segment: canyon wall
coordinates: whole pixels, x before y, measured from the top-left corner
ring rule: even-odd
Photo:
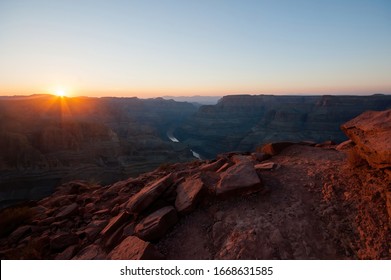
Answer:
[[[305,96],[239,95],[225,96],[215,105],[209,105],[201,106],[196,114],[174,132],[175,136],[205,158],[213,158],[217,154],[229,151],[251,151],[260,144],[278,141],[312,141],[318,143],[329,140],[340,142],[347,139],[340,129],[340,125],[367,110],[383,110],[391,107],[391,96],[378,94],[370,96]]]

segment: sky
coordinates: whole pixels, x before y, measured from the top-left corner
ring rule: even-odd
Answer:
[[[391,0],[385,0],[218,0],[106,0],[0,0],[0,95],[5,95],[64,92],[68,95],[153,97],[167,95],[283,94],[356,94],[391,93]]]

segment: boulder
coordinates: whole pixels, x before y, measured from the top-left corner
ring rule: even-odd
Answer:
[[[64,219],[69,217],[77,213],[78,211],[78,205],[77,203],[73,203],[69,205],[62,208],[61,209],[59,213],[54,217],[57,219]]]
[[[279,154],[283,150],[288,147],[293,145],[296,143],[290,142],[278,142],[274,143],[268,143],[262,146],[260,150],[256,152],[261,152],[267,155],[272,156]]]
[[[190,212],[194,209],[199,198],[204,185],[201,178],[188,178],[187,180],[178,185],[176,190],[177,194],[175,202],[175,207],[179,213],[186,213]]]
[[[142,240],[135,236],[130,236],[125,239],[117,246],[114,248],[108,256],[108,259],[115,260],[149,260],[164,259],[160,252],[158,252],[154,246],[150,243]]]
[[[135,229],[135,235],[142,239],[146,241],[155,241],[159,239],[164,236],[167,231],[174,225],[175,225],[178,220],[176,210],[171,206],[167,206],[156,211],[149,215],[145,218],[139,222]]]
[[[130,214],[129,214],[126,212],[121,212],[121,213],[111,219],[101,232],[102,237],[104,237],[106,238],[112,234],[119,228],[121,227],[126,223],[130,221]]]
[[[252,164],[250,163],[245,163],[241,164],[238,164],[231,167],[221,174],[221,178],[216,187],[215,192],[217,196],[220,196],[233,193],[243,193],[247,194],[259,191],[262,186],[261,180],[257,174]]]
[[[359,155],[367,161],[373,168],[391,168],[391,109],[379,112],[373,111],[369,111],[364,113],[342,125],[341,128],[346,135],[356,144],[356,149]]]
[[[125,208],[131,213],[137,214],[140,213],[156,200],[166,189],[172,185],[173,181],[172,175],[170,174],[156,181],[142,189],[129,200]]]

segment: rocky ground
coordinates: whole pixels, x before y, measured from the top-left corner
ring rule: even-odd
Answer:
[[[34,204],[25,205],[22,212],[2,211],[1,225],[3,237],[0,241],[0,259],[219,259],[391,259],[391,177],[390,173],[391,161],[387,156],[382,161],[382,169],[371,164],[379,158],[377,152],[364,159],[356,153],[368,150],[363,148],[368,138],[356,138],[351,141],[336,146],[331,143],[316,144],[312,143],[277,143],[267,145],[250,154],[231,153],[219,155],[215,160],[173,164],[169,164],[149,173],[110,185],[102,186],[78,182],[63,185],[52,195]],[[360,130],[355,123],[352,134],[374,135],[391,132],[390,128],[369,123]],[[371,116],[386,124],[391,115],[390,110],[382,115]],[[387,152],[389,143],[381,145]],[[12,224],[16,217],[20,218],[18,224]],[[5,218],[14,215],[7,223]]]

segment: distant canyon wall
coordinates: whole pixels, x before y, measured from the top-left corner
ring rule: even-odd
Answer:
[[[391,107],[391,95],[376,94],[371,96],[284,96],[262,95],[239,95],[225,96],[215,105],[209,105],[201,106],[197,113],[175,130],[174,134],[181,142],[186,144],[206,158],[214,158],[217,154],[229,151],[252,151],[256,147],[264,143],[279,141],[307,141],[322,142],[328,140],[339,142],[343,141],[347,138],[339,128],[345,122],[368,110],[383,110]]]

